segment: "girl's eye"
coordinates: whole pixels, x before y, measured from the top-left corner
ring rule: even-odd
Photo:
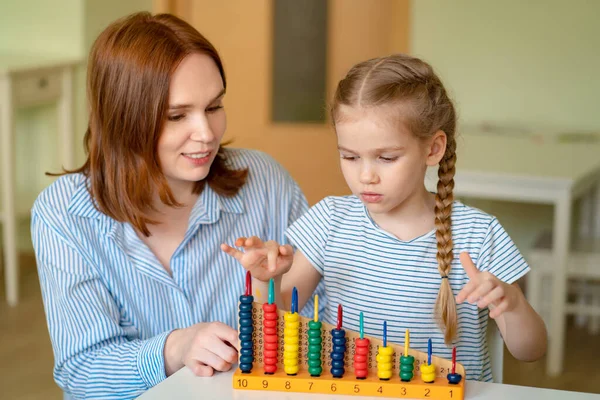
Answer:
[[[385,162],[392,162],[397,160],[399,158],[397,157],[380,157],[381,160]]]
[[[353,156],[343,155],[341,155],[341,158],[344,160],[352,161],[356,160],[357,157]]]
[[[205,110],[210,113],[218,111],[218,110],[223,108],[223,105],[218,105],[216,106],[210,107]]]
[[[179,121],[185,117],[185,114],[178,114],[176,115],[172,115],[168,116],[168,120],[171,121],[175,122]]]

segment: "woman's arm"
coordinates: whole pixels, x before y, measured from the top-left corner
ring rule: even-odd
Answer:
[[[75,397],[135,397],[166,378],[163,354],[164,344],[169,332],[165,332],[147,340],[127,340],[125,331],[119,325],[119,309],[108,290],[79,253],[34,211],[32,215],[32,238],[36,255],[39,277],[49,330],[55,357],[54,376],[58,385]]]

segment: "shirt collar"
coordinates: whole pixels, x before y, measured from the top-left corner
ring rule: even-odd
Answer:
[[[244,204],[241,192],[232,197],[228,197],[217,194],[209,185],[206,185],[193,208],[190,217],[190,222],[207,223],[213,223],[217,221],[221,211],[231,213],[240,214],[244,212]],[[84,179],[76,190],[71,199],[68,208],[68,213],[87,218],[100,219],[107,216],[98,210],[95,200],[91,196],[89,190],[89,179]]]

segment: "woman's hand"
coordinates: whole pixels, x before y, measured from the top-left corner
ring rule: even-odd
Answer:
[[[238,250],[226,244],[222,244],[221,248],[224,252],[233,257],[247,270],[251,272],[252,277],[261,281],[266,282],[273,278],[284,274],[290,270],[294,256],[293,249],[290,245],[280,245],[274,241],[263,242],[260,238],[254,236],[250,238],[241,237],[236,240],[235,247],[243,247],[244,251]]]
[[[212,376],[215,371],[228,371],[238,359],[238,353],[236,348],[238,341],[238,332],[227,325],[219,322],[211,322],[209,323],[199,323],[187,328],[173,331],[167,338],[164,349],[165,369],[166,375],[170,376],[185,365],[197,376]]]
[[[504,313],[514,310],[520,302],[519,290],[513,286],[502,281],[489,272],[482,272],[477,269],[467,252],[460,253],[460,261],[470,280],[456,296],[456,303],[459,304],[466,300],[470,303],[476,303],[479,308],[490,307],[489,317],[496,319]]]

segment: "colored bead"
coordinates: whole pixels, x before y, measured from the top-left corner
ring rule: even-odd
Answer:
[[[426,383],[433,383],[435,380],[436,376],[435,369],[435,365],[431,364],[432,365],[422,364],[420,366],[421,375],[421,379]]]
[[[409,355],[410,356],[400,356],[400,376],[401,380],[405,382],[409,382],[413,378],[414,362],[414,357]]]
[[[262,305],[263,311],[263,342],[264,340],[263,361],[264,369],[265,373],[270,374],[275,373],[277,369],[278,332],[277,329],[278,316],[277,311],[277,305],[274,303],[270,304],[266,303]]]
[[[447,375],[448,383],[453,384],[457,384],[461,381],[462,377],[462,375],[457,373],[450,373]]]
[[[252,340],[253,326],[252,304],[254,300],[252,296],[241,295],[240,297],[239,312],[239,327],[240,351],[239,368],[244,373],[248,373],[252,370],[254,358],[254,352],[253,348],[254,344]]]
[[[392,360],[393,350],[391,346],[380,346],[376,357],[377,365],[378,377],[383,380],[389,380],[392,375]]]
[[[356,378],[363,379],[367,377],[368,373],[368,367],[367,360],[369,351],[369,347],[370,343],[369,339],[364,338],[362,339],[356,339],[355,342],[354,369]]]
[[[298,363],[299,353],[299,314],[289,312],[284,315],[284,352],[283,357],[284,371],[289,375],[294,375],[298,373],[299,369]]]
[[[331,329],[332,343],[332,350],[330,354],[331,362],[331,367],[330,372],[334,378],[340,378],[344,376],[345,370],[345,361],[344,363],[346,348],[346,343],[345,330],[341,329]]]
[[[322,323],[319,321],[312,320],[308,322],[307,340],[309,344],[307,357],[308,371],[311,376],[320,376],[322,372],[322,362],[321,358],[322,344],[322,331],[321,333]]]

